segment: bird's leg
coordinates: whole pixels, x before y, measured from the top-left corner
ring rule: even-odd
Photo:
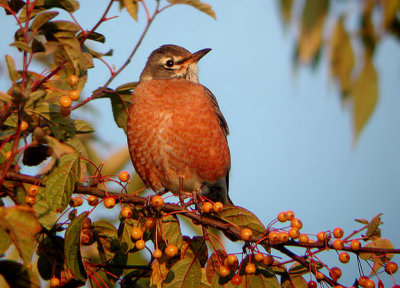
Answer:
[[[198,199],[199,200],[200,199],[199,195],[201,190],[200,188],[194,191],[192,191],[192,196],[193,202],[197,211],[200,213],[201,213],[201,209],[199,203]]]
[[[183,207],[185,206],[184,199],[183,190],[183,186],[184,176],[179,176],[179,189],[178,194],[181,206]]]

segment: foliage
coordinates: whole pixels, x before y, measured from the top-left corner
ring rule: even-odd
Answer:
[[[301,28],[295,46],[294,62],[296,66],[301,65],[310,65],[314,68],[319,64],[324,50],[327,55],[329,68],[331,77],[338,85],[341,92],[343,102],[352,109],[354,137],[355,141],[364,128],[374,111],[378,100],[378,89],[379,83],[375,65],[373,61],[375,53],[379,45],[385,37],[393,37],[398,40],[400,39],[400,20],[398,16],[400,8],[400,1],[396,0],[374,1],[376,0],[355,1],[306,0],[303,5],[294,5],[295,1],[291,0],[280,0],[281,13],[284,24],[288,25],[291,21],[296,23]],[[361,11],[357,16],[353,11]],[[301,13],[301,17],[296,16]]]
[[[253,213],[239,206],[227,206],[220,210],[205,209],[207,200],[198,198],[199,209],[167,203],[154,206],[146,197],[136,196],[144,189],[136,174],[131,178],[125,171],[118,177],[114,177],[126,159],[115,161],[115,154],[109,157],[115,162],[113,168],[107,168],[97,161],[90,146],[90,135],[94,130],[88,122],[71,117],[71,110],[82,109],[88,102],[101,98],[110,98],[116,125],[126,131],[126,114],[130,96],[138,83],[127,83],[111,90],[108,86],[128,64],[156,16],[168,8],[180,4],[190,5],[215,19],[215,14],[210,5],[197,0],[170,0],[161,7],[159,0],[151,16],[144,1],[118,1],[121,9],[126,9],[135,21],[142,6],[147,16],[147,26],[124,64],[117,70],[111,68],[104,59],[113,52],[101,53],[89,48],[88,41],[105,42],[105,36],[95,31],[101,24],[111,19],[107,15],[114,0],[110,1],[101,18],[90,30],[83,29],[72,15],[80,7],[76,0],[40,0],[34,1],[0,0],[0,7],[18,23],[13,45],[21,53],[22,67],[16,67],[14,59],[10,55],[5,56],[12,87],[0,93],[0,200],[0,273],[11,287],[40,287],[39,278],[68,287],[79,287],[88,282],[94,287],[113,287],[117,282],[124,287],[306,287],[308,278],[312,276],[329,285],[338,285],[338,278],[331,266],[319,260],[317,254],[321,252],[347,251],[359,259],[373,263],[371,274],[376,275],[388,265],[394,253],[400,253],[389,240],[381,237],[381,214],[371,220],[359,219],[361,228],[346,236],[337,236],[335,231],[324,231],[324,237],[300,232],[302,225],[292,211],[283,212],[266,227]],[[350,81],[354,57],[350,52],[352,44],[340,18],[335,31],[335,65],[331,72],[338,78],[344,91],[351,91],[359,123],[365,122],[375,105],[359,96],[376,97],[376,75],[372,60],[373,48],[356,82]],[[310,19],[304,16],[298,56],[301,61],[314,59],[322,44],[322,27],[329,3],[320,1]],[[94,58],[106,64],[110,71],[109,79],[84,100],[78,101],[88,79],[88,69],[94,68]],[[90,217],[99,211],[113,208],[116,202],[122,209],[118,221],[92,221]],[[39,73],[31,70],[31,63],[42,54],[51,55],[51,63],[46,71]],[[223,244],[223,234],[231,241],[243,241],[243,251],[227,254]],[[21,165],[38,166],[47,159],[47,163],[38,177],[19,173]],[[181,227],[183,221],[187,221],[199,236],[190,237],[182,234]],[[22,262],[8,260],[10,246],[15,248]],[[391,27],[394,16],[386,10],[385,27]],[[108,182],[113,182],[119,191],[109,192]],[[360,240],[367,243],[362,247],[353,246],[353,242]],[[292,251],[293,247],[302,248],[302,257]],[[307,1],[305,9],[312,9],[315,2]],[[274,254],[279,252],[288,258],[283,261]],[[374,85],[374,89],[364,87],[366,82]],[[72,20],[65,20],[61,15],[70,15]],[[151,257],[142,257],[150,251]],[[79,208],[85,201],[89,204]],[[103,201],[105,208],[99,206]]]

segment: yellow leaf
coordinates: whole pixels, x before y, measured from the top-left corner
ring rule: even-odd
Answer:
[[[123,0],[123,3],[128,12],[135,21],[138,21],[138,15],[137,17],[138,9],[138,1],[136,0]]]
[[[343,18],[340,18],[337,22],[331,40],[331,48],[330,63],[331,73],[333,77],[338,78],[341,88],[342,93],[345,94],[349,91],[350,87],[351,74],[355,63],[355,59],[353,50],[349,36],[343,25]]]
[[[396,16],[400,9],[400,0],[383,0],[379,1],[381,2],[383,13],[382,22],[383,27],[387,29],[391,26],[393,22],[396,18]]]
[[[355,82],[351,92],[353,99],[353,117],[354,137],[355,141],[359,136],[365,125],[368,121],[374,110],[377,102],[378,96],[378,80],[376,71],[374,66],[370,57],[366,57],[364,67],[360,74]]]
[[[329,4],[329,0],[307,0],[303,12],[302,17],[302,21],[300,38],[298,42],[298,55],[300,63],[307,63],[311,62],[318,53],[322,45],[322,34],[326,13],[327,15]]]

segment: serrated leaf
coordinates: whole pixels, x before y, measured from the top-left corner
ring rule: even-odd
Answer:
[[[186,253],[184,257],[179,261],[174,264],[171,268],[164,282],[165,288],[171,288],[175,287],[190,288],[197,287],[196,285],[200,282],[202,277],[202,273],[200,264],[198,260],[194,255],[190,253]]]
[[[76,137],[72,137],[74,138],[69,138],[66,143],[74,148],[76,151],[80,156],[80,179],[85,179],[87,176],[87,163],[88,163],[86,159],[90,159],[88,155],[88,153],[85,147],[81,141]]]
[[[174,4],[183,4],[191,6],[202,12],[211,17],[215,19],[216,19],[216,15],[214,11],[211,6],[211,5],[204,3],[198,0],[168,0],[169,3]]]
[[[36,204],[33,206],[37,214],[37,218],[40,224],[44,227],[49,230],[53,228],[57,221],[59,216],[56,212],[51,209],[50,208],[45,197],[43,193],[45,189],[41,187],[39,189],[39,193],[36,197]]]
[[[99,252],[102,257],[102,262],[111,261],[116,253],[119,251],[120,247],[118,236],[118,232],[116,228],[110,223],[106,221],[98,221],[92,224],[97,237],[98,242],[98,246]]]
[[[156,259],[152,264],[151,267],[152,273],[150,278],[150,282],[151,286],[149,287],[155,287],[159,288],[163,287],[162,284],[167,275],[169,271],[168,267],[167,269],[166,261],[164,261]]]
[[[329,0],[307,0],[304,6],[302,14],[301,30],[300,37],[298,41],[298,55],[300,63],[310,63],[318,54],[321,49],[322,43],[322,34],[326,15],[328,11],[329,5]]]
[[[162,226],[160,231],[163,231],[165,238],[168,242],[168,244],[174,244],[179,250],[182,244],[182,235],[178,218],[174,215],[167,215],[169,216],[164,216],[161,218],[161,222]]]
[[[365,65],[357,79],[354,84],[351,90],[351,95],[353,98],[354,103],[353,106],[353,119],[354,135],[355,141],[358,137],[365,126],[372,114],[375,109],[378,98],[378,77],[374,66],[371,59],[368,55],[365,60]]]
[[[124,6],[127,10],[128,12],[135,21],[138,21],[138,15],[137,17],[138,9],[138,1],[136,0],[123,0],[122,2]]]
[[[80,240],[81,228],[84,221],[88,216],[88,212],[84,212],[77,217],[73,219],[71,223],[68,227],[65,234],[65,239],[64,252],[66,264],[73,274],[75,278],[85,283],[87,277],[82,261],[80,250]]]
[[[348,93],[350,88],[351,82],[351,75],[355,62],[355,58],[351,42],[349,35],[345,29],[343,22],[344,18],[342,17],[337,21],[334,32],[331,39],[331,46],[330,65],[331,73],[333,77],[338,78],[340,84],[341,90],[344,95]]]
[[[95,131],[91,125],[91,124],[83,120],[76,119],[75,121],[74,119],[74,123],[76,131],[77,134],[90,133],[94,132]]]
[[[15,81],[19,79],[21,75],[16,71],[15,67],[15,63],[13,59],[10,55],[6,55],[5,58],[7,65],[10,80],[14,82]]]
[[[13,243],[16,247],[18,251],[20,256],[23,260],[26,266],[30,263],[32,255],[33,254],[36,242],[35,239],[36,235],[40,232],[42,228],[36,218],[32,209],[24,206],[13,206],[5,208],[0,206],[0,228],[6,232]]]
[[[60,157],[58,166],[52,170],[46,181],[46,188],[44,192],[45,197],[49,206],[52,210],[60,213],[67,207],[74,189],[75,189],[75,184],[79,179],[79,155],[75,154],[68,154]]]
[[[13,261],[8,260],[0,261],[0,273],[4,278],[10,287],[27,288],[41,288],[40,281],[37,276],[32,270],[21,264]]]
[[[246,228],[250,228],[253,232],[253,236],[260,237],[265,234],[266,230],[264,226],[260,220],[250,211],[238,206],[225,206],[222,212],[218,213],[219,216],[226,221],[240,227],[241,229]]]
[[[59,14],[59,12],[53,11],[47,11],[49,12],[44,12],[37,15],[32,23],[31,28],[32,31],[38,31],[41,27]]]

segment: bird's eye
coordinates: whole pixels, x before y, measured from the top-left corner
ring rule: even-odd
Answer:
[[[166,66],[170,68],[174,66],[174,61],[170,59],[166,61]]]

